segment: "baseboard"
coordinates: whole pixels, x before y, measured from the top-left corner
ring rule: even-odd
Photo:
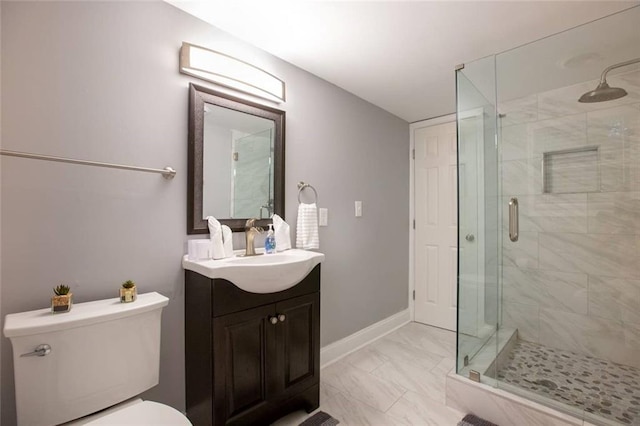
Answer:
[[[347,355],[376,340],[404,325],[411,321],[411,314],[409,308],[398,313],[386,318],[344,338],[321,348],[320,353],[320,359],[321,369],[333,363]]]

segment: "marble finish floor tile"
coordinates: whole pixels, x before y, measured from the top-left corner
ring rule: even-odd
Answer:
[[[357,400],[369,405],[374,408],[382,411],[386,411],[405,393],[407,389],[392,382],[385,380],[354,367],[347,363],[341,360],[325,368],[321,373],[321,377],[324,382],[337,389],[343,394]]]
[[[385,339],[389,339],[404,345],[422,350],[428,353],[443,357],[455,357],[456,349],[456,336],[454,332],[434,327],[427,326],[414,322],[408,324],[385,337]]]
[[[397,402],[389,409],[387,413],[397,419],[403,424],[412,425],[438,426],[447,425],[455,425],[463,418],[465,414],[457,410],[423,397],[421,394],[409,391]]]
[[[368,405],[356,399],[347,396],[330,399],[321,409],[340,421],[340,425],[367,426],[378,426],[387,425],[391,426],[403,424],[402,419],[395,417],[391,414],[372,408]]]
[[[444,404],[445,402],[445,381],[446,373],[440,371],[432,372],[410,362],[403,362],[389,361],[377,369],[372,372],[374,376],[408,390],[416,392],[429,398]]]
[[[320,409],[340,421],[340,425],[375,426],[414,425],[455,426],[465,415],[445,405],[445,377],[455,366],[456,333],[416,323],[410,323],[378,340],[373,342],[321,370],[320,397]],[[278,420],[274,426],[296,426],[314,413],[297,411]]]
[[[342,361],[347,363],[364,371],[370,372],[381,366],[388,359],[384,355],[372,348],[373,343],[346,356]]]
[[[498,380],[571,406],[577,407],[605,419],[621,424],[640,425],[640,369],[615,363],[608,361],[563,350],[555,349],[520,340],[516,344],[508,356],[508,360],[498,372]]]
[[[434,340],[434,345],[439,346],[436,348],[431,348],[435,353],[429,351],[417,346],[403,344],[393,339],[392,337],[388,338],[385,337],[375,342],[370,345],[370,350],[378,354],[379,357],[385,361],[393,360],[399,362],[411,362],[419,365],[423,368],[429,370],[439,363],[443,358],[442,352],[449,353],[447,347],[448,343],[444,342],[438,342]]]

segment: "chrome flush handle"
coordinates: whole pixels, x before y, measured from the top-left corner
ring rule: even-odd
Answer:
[[[40,344],[42,345],[38,345],[34,351],[20,355],[20,357],[40,356],[38,357],[40,357],[48,355],[51,351],[51,346],[47,344]]]

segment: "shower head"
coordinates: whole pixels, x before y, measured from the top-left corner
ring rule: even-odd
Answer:
[[[613,88],[608,85],[606,78],[607,73],[613,69],[640,62],[640,58],[636,58],[607,67],[602,73],[599,84],[595,90],[587,92],[580,97],[578,101],[582,103],[592,103],[608,101],[622,98],[628,94],[623,88]]]
[[[613,88],[610,87],[605,80],[604,82],[601,82],[595,90],[587,92],[580,97],[578,101],[582,103],[592,103],[608,101],[618,99],[623,97],[628,94],[624,89],[615,87]]]

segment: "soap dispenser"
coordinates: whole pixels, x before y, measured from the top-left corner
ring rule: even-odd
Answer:
[[[265,253],[267,254],[271,254],[275,253],[276,249],[276,245],[274,233],[273,228],[273,224],[269,224],[269,229],[267,235],[265,239]]]

